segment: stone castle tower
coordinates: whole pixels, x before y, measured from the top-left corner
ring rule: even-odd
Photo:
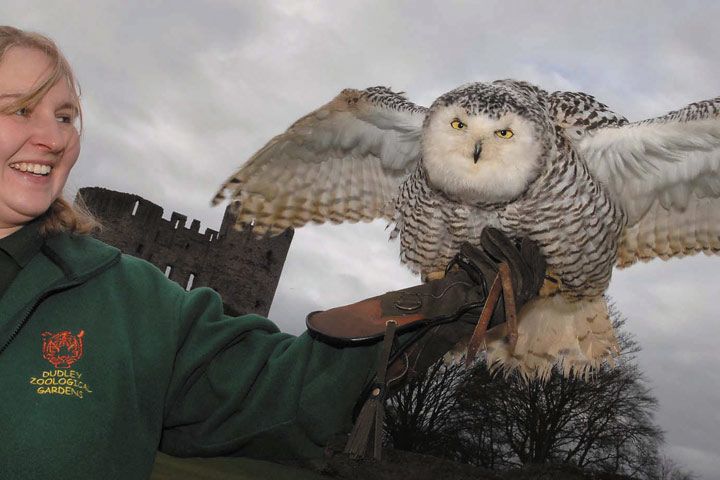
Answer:
[[[154,264],[171,279],[188,289],[200,286],[209,286],[221,294],[227,314],[256,313],[267,316],[294,232],[289,229],[276,237],[259,239],[254,238],[249,227],[241,231],[233,229],[235,218],[228,207],[225,212],[219,232],[208,228],[203,233],[199,233],[200,225],[199,220],[192,220],[191,225],[186,228],[187,216],[173,212],[169,221],[162,218],[163,208],[137,195],[112,191],[97,187],[85,187],[78,192],[89,209],[102,223],[103,229],[96,237],[128,254],[142,258]]]

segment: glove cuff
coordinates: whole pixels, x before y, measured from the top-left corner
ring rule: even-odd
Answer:
[[[329,343],[342,344],[353,344],[368,343],[380,340],[385,335],[386,325],[388,321],[392,320],[396,322],[398,331],[405,331],[423,325],[426,320],[421,313],[410,313],[406,315],[398,315],[384,316],[382,312],[382,296],[367,299],[356,303],[327,310],[311,312],[306,318],[306,326],[311,335],[318,337]]]

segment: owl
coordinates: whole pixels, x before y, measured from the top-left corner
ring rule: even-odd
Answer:
[[[527,377],[546,376],[555,364],[566,374],[586,372],[611,359],[618,348],[604,298],[614,266],[623,267],[642,260],[720,251],[720,97],[699,102],[657,118],[631,123],[591,96],[580,92],[549,92],[524,81],[501,80],[467,84],[441,95],[428,109],[385,87],[345,90],[325,105],[296,121],[288,130],[272,139],[224,183],[212,202],[230,198],[240,224],[253,224],[256,235],[270,235],[311,222],[369,221],[384,216],[393,227],[391,237],[399,239],[401,261],[427,279],[442,271],[466,240],[476,245],[485,226],[496,227],[512,238],[527,237],[537,242],[548,263],[547,288],[519,312],[517,342],[510,346],[504,324],[489,331],[484,340],[488,363],[518,370]]]

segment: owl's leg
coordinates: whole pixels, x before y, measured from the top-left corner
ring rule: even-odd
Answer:
[[[439,271],[431,272],[427,274],[422,278],[423,282],[428,282],[434,280],[440,279],[444,277],[446,273],[443,269]]]
[[[507,340],[509,349],[511,353],[513,352],[517,341],[518,333],[515,297],[510,274],[510,269],[506,263],[500,263],[498,272],[492,284],[485,303],[468,346],[466,360],[466,365],[469,366],[473,361],[481,343],[484,339],[489,322],[494,312],[502,292],[505,308],[505,317],[507,324]]]
[[[538,295],[542,297],[549,297],[559,292],[561,288],[561,283],[560,279],[552,270],[548,269],[545,276],[545,279],[539,291]]]

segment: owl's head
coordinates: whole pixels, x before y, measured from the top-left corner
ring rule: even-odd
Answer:
[[[540,173],[554,147],[554,129],[549,117],[546,92],[524,82],[503,80],[490,83],[475,83],[464,85],[441,96],[431,106],[423,128],[423,163],[430,183],[453,198],[466,203],[499,203],[512,201],[522,194]]]

